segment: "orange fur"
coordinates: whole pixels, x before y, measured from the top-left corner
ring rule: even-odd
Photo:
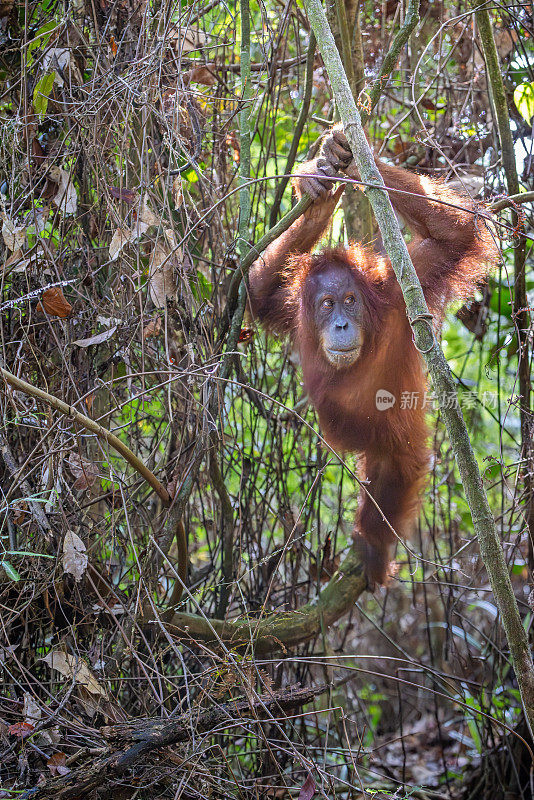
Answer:
[[[421,359],[413,343],[402,294],[389,260],[357,245],[309,254],[327,227],[336,204],[331,196],[315,201],[310,210],[277,239],[251,269],[249,285],[251,309],[269,328],[291,334],[298,345],[306,389],[317,411],[325,440],[336,450],[362,453],[361,474],[368,482],[359,509],[354,538],[364,557],[370,584],[387,582],[390,570],[391,549],[397,535],[408,536],[416,518],[429,465],[428,435],[423,404],[426,382]],[[485,222],[475,216],[472,202],[446,188],[443,184],[376,161],[390,194],[391,202],[415,235],[409,251],[437,325],[441,322],[448,302],[455,298],[468,298],[497,254]],[[363,348],[354,365],[337,371],[323,356],[311,309],[310,276],[316,271],[328,269],[330,265],[342,266],[354,273],[363,308]],[[381,390],[395,397],[395,403],[384,411],[377,407],[377,394]],[[416,408],[402,408],[402,396],[409,397],[417,394]],[[431,197],[445,202],[436,204]]]

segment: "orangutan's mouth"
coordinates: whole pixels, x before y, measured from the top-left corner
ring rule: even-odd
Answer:
[[[344,349],[333,349],[329,348],[324,352],[329,362],[336,367],[340,368],[352,365],[358,358],[360,351],[360,347],[354,347],[356,348]]]

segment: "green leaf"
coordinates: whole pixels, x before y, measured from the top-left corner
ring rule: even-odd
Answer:
[[[50,21],[42,26],[36,33],[32,41],[27,45],[27,65],[30,66],[33,62],[33,51],[37,48],[44,48],[49,41],[51,33],[59,27],[55,21]]]
[[[48,73],[39,80],[34,89],[33,98],[33,104],[34,110],[39,116],[42,121],[46,113],[48,105],[49,97],[53,87],[56,74],[54,70],[50,73]]]
[[[1,560],[0,565],[4,570],[7,575],[12,581],[17,582],[21,580],[21,576],[19,574],[11,564],[11,563],[5,560]]]
[[[182,173],[182,177],[190,183],[195,183],[199,181],[198,176],[196,170],[191,167]]]
[[[197,271],[197,278],[201,293],[203,299],[210,300],[212,293],[212,288],[211,284],[208,279],[204,276],[202,272]]]
[[[534,115],[534,82],[518,85],[514,92],[514,102],[521,116],[529,123]]]
[[[41,553],[37,553],[29,551],[21,550],[9,550],[6,554],[10,556],[14,555],[17,556],[24,556],[44,558],[54,559],[56,557],[49,554]]]
[[[512,318],[512,296],[511,289],[505,285],[501,285],[498,290],[492,293],[490,301],[490,307],[492,311],[510,319]],[[499,297],[499,292],[500,294],[500,300]]]

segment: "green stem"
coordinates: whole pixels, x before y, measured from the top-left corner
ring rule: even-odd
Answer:
[[[351,46],[351,42],[345,4],[345,0],[335,0],[335,6],[342,52],[342,59],[350,86],[353,93],[355,93],[356,86]]]
[[[357,98],[365,85],[365,68],[363,44],[361,29],[360,8],[361,4],[359,0],[356,1],[354,11],[354,19],[349,21],[349,27],[352,21],[352,59],[354,75],[354,87],[353,94]]]
[[[309,113],[309,109],[313,86],[313,69],[316,45],[316,40],[312,31],[310,34],[306,62],[306,69],[302,102],[284,171],[284,176],[280,181],[277,186],[273,203],[269,219],[269,224],[271,228],[275,225],[283,195],[293,168],[304,126],[308,119]]]
[[[486,5],[488,0],[476,0],[472,3],[475,10],[475,17],[482,45],[491,92],[492,102],[497,124],[501,146],[501,159],[507,182],[508,194],[519,194],[519,184],[515,162],[513,139],[510,126],[507,99],[489,14]]]
[[[212,484],[219,497],[222,511],[221,527],[222,553],[222,583],[220,587],[219,600],[215,615],[219,619],[224,619],[229,603],[234,575],[234,513],[230,497],[219,466],[215,449],[214,447],[210,454],[210,475]]]
[[[239,196],[238,252],[241,265],[250,251],[249,238],[249,225],[251,213],[250,175],[251,153],[250,107],[252,97],[250,55],[250,15],[249,0],[240,0],[241,45],[240,50],[240,70],[242,94],[240,117],[240,162],[238,183],[240,187]],[[210,470],[213,483],[220,496],[223,511],[222,544],[221,550],[223,581],[217,615],[224,616],[230,595],[230,587],[233,577],[233,537],[234,531],[232,506],[213,451],[210,457]],[[238,341],[246,305],[246,287],[243,282],[239,287],[235,306],[232,310],[229,336],[227,338],[224,356],[218,376],[224,381],[230,374],[232,368],[233,356]],[[214,391],[209,406],[213,418],[217,418],[220,399]]]
[[[336,0],[337,18],[342,48],[342,59],[353,95],[357,99],[365,84],[364,59],[360,20],[360,4],[359,0],[352,6],[344,0]],[[346,232],[349,239],[365,244],[370,244],[374,238],[372,210],[368,199],[358,187],[347,184],[342,200],[344,220]],[[349,47],[345,46],[345,38],[349,38]],[[352,28],[352,46],[350,46],[350,32]]]

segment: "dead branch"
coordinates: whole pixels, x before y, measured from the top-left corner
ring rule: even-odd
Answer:
[[[215,733],[239,720],[248,726],[261,719],[270,718],[291,709],[303,706],[328,689],[324,684],[314,688],[302,688],[294,686],[271,693],[257,696],[254,700],[247,699],[216,706],[204,711],[194,709],[173,719],[157,720],[136,720],[130,723],[101,728],[103,736],[115,745],[122,744],[123,748],[106,754],[85,764],[66,775],[54,778],[21,794],[22,800],[74,800],[81,797],[87,797],[87,792],[93,791],[105,782],[107,789],[125,772],[151,753],[164,747],[188,741],[194,733]]]

